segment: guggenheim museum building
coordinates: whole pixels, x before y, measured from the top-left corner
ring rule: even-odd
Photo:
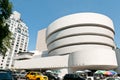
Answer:
[[[83,13],[78,13],[65,16],[58,19],[53,22],[46,28],[42,30],[38,31],[37,43],[36,44],[36,49],[35,51],[19,53],[17,57],[16,55],[16,61],[14,65],[14,68],[17,69],[27,69],[36,70],[34,69],[43,70],[60,70],[62,74],[60,75],[63,75],[67,73],[72,73],[78,70],[104,70],[115,70],[119,68],[119,61],[117,58],[120,56],[117,56],[116,51],[115,52],[116,46],[114,40],[115,31],[114,30],[114,26],[112,20],[108,17],[102,14],[96,13],[87,12]]]

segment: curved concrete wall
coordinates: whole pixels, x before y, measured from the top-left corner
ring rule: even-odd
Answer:
[[[84,25],[84,24],[87,25],[87,24],[90,25],[90,24],[95,25],[100,25],[101,27],[104,26],[104,28],[109,28],[113,30],[114,30],[113,24],[111,19],[104,15],[93,13],[76,13],[78,14],[74,14],[62,17],[63,18],[58,19],[51,24],[49,26],[47,30],[47,38],[49,36],[56,31],[57,31],[64,28],[71,26]]]
[[[80,51],[74,52],[71,54],[70,53],[69,62],[69,67],[76,67],[76,68],[80,66],[82,70],[83,69],[95,69],[93,70],[103,69],[107,70],[114,69],[117,67],[116,60],[115,56],[116,58],[116,56],[114,51],[109,49],[97,49],[93,50],[89,49],[85,49]]]
[[[51,35],[47,40],[47,44],[49,44],[58,39],[71,36],[80,35],[88,34],[101,35],[109,37],[113,39],[114,37],[114,33],[108,29],[102,27],[92,26],[87,26],[81,27],[83,26],[78,26],[76,27],[68,28],[64,30],[58,31]]]
[[[111,19],[101,14],[93,13],[76,13],[78,14],[74,14],[63,17],[59,19],[58,19],[51,24],[50,25],[47,29],[46,39],[48,50],[50,55],[60,55],[67,54],[69,53],[73,58],[70,57],[70,61],[69,65],[72,67],[77,66],[77,65],[83,67],[87,66],[91,66],[94,67],[98,65],[97,69],[101,64],[103,67],[107,66],[105,67],[114,66],[110,68],[114,68],[117,67],[117,63],[115,53],[112,49],[115,47],[114,42],[114,29],[113,24]],[[102,61],[100,61],[100,54],[101,56]],[[73,64],[72,62],[71,64],[71,60],[75,63]],[[93,57],[96,60],[92,60]],[[84,57],[87,56],[86,58]],[[109,59],[107,60],[104,59]],[[78,57],[75,57],[76,56]],[[90,61],[87,61],[88,60]],[[84,62],[81,62],[82,61]],[[83,64],[85,65],[82,65]]]

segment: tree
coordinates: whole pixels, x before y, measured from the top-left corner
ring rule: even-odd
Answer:
[[[1,53],[4,57],[6,53],[10,47],[11,33],[9,30],[9,26],[6,21],[10,16],[12,12],[12,4],[13,3],[9,2],[9,0],[0,0],[0,55]]]

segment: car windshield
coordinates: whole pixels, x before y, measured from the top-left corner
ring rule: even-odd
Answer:
[[[26,74],[26,72],[21,72],[21,74]]]
[[[33,72],[30,74],[35,75],[42,75],[42,73],[38,72]]]
[[[39,72],[36,74],[41,75],[43,74]]]

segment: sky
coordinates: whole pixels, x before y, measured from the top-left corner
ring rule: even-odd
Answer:
[[[28,26],[29,34],[29,38],[28,51],[35,50],[36,46],[37,34],[39,30],[46,28],[54,21],[59,18],[67,15],[76,13],[85,12],[93,12],[102,14],[107,16],[112,19],[112,20],[114,24],[115,33],[115,37],[114,39],[117,46],[118,47],[120,48],[120,0],[10,0],[11,3],[12,1],[13,7],[13,11],[17,11],[21,14],[21,18],[26,25]]]

